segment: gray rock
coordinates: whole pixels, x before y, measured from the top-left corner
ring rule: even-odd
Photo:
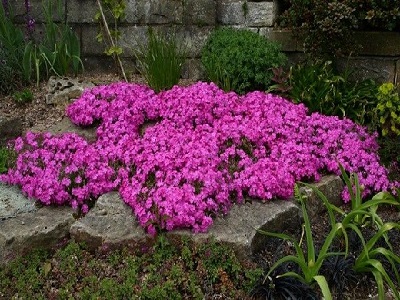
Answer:
[[[244,24],[246,19],[246,1],[241,1],[223,0],[218,2],[217,9],[217,21],[222,25],[237,25]]]
[[[69,236],[69,229],[74,220],[72,209],[67,207],[61,207],[57,208],[51,207],[44,207],[36,211],[19,214],[16,217],[3,220],[0,220],[0,265],[6,263],[17,256],[36,248],[48,248],[55,247],[59,241]]]
[[[195,25],[199,26],[212,25],[216,25],[216,1],[212,0],[185,0],[184,3],[184,12],[183,16],[185,25]]]
[[[6,146],[7,142],[11,139],[14,139],[22,135],[23,127],[22,120],[16,117],[12,117],[0,116],[0,146]]]
[[[101,196],[97,201],[93,209],[90,210],[88,214],[73,224],[70,229],[71,237],[78,242],[85,242],[90,249],[96,249],[104,244],[113,247],[118,245],[127,244],[131,242],[139,242],[148,238],[144,230],[140,227],[135,218],[130,207],[126,205],[116,192],[112,192]]]
[[[342,180],[339,176],[329,175],[330,176],[325,176],[317,183],[313,184],[319,191],[323,193],[329,202],[339,207],[343,202],[341,195],[341,193],[344,187],[344,184]],[[322,200],[319,197],[311,188],[306,187],[302,187],[301,189],[307,197],[306,205],[307,211],[311,221],[317,218],[320,213],[326,210]]]
[[[14,217],[22,213],[37,211],[37,208],[34,201],[28,199],[24,196],[19,188],[15,186],[10,186],[0,183],[0,220],[2,220]]]
[[[58,77],[52,76],[49,80],[47,85],[48,93],[46,96],[46,104],[63,104],[67,103],[72,99],[76,99],[81,95],[85,88],[94,87],[94,84],[90,82],[85,82],[81,80],[74,79],[66,77]]]
[[[262,26],[272,26],[274,21],[274,12],[275,8],[274,6],[274,2],[268,2],[265,1],[261,2],[248,2],[247,5],[248,6],[246,16],[246,26],[255,26],[257,27]]]
[[[299,209],[292,201],[278,200],[265,203],[257,201],[240,205],[234,205],[227,216],[216,218],[210,230],[206,233],[193,234],[187,230],[179,230],[167,233],[170,235],[192,235],[195,241],[200,242],[213,238],[217,241],[230,245],[234,250],[238,257],[243,259],[262,250],[265,243],[268,237],[257,232],[258,229],[269,231],[282,231],[283,229],[294,228],[300,225]]]
[[[60,121],[62,122],[57,123],[46,130],[47,131],[53,134],[58,135],[63,133],[72,132],[77,134],[85,138],[87,141],[92,142],[96,140],[96,128],[94,127],[90,127],[86,128],[84,127],[80,127],[74,124],[66,117],[65,117]]]

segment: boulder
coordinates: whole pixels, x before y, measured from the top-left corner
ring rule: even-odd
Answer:
[[[344,186],[342,179],[338,176],[335,175],[323,176],[318,183],[313,184],[319,191],[323,193],[329,202],[337,206],[343,205],[343,201],[341,196]],[[309,217],[311,222],[318,217],[320,213],[326,210],[326,208],[319,196],[314,192],[312,188],[307,187],[303,187],[300,189],[307,197],[306,206]]]
[[[65,117],[60,121],[49,128],[48,127],[47,131],[55,135],[58,135],[63,133],[72,132],[77,134],[81,136],[87,140],[87,141],[92,142],[96,140],[96,128],[94,127],[80,127],[72,123],[69,118]]]
[[[112,192],[103,195],[98,199],[94,207],[89,211],[87,215],[77,221],[71,226],[70,231],[71,237],[78,242],[84,242],[88,248],[94,250],[104,245],[110,247],[114,247],[132,242],[135,243],[146,240],[148,237],[144,230],[139,225],[134,216],[130,207],[124,203],[117,192]]]
[[[34,211],[22,213],[12,218],[0,220],[0,265],[6,263],[16,257],[36,248],[47,249],[54,247],[62,240],[69,236],[69,229],[74,220],[72,209],[67,207],[44,207]]]
[[[90,82],[85,82],[81,80],[64,77],[58,77],[52,76],[49,80],[47,86],[48,93],[46,96],[46,104],[63,104],[67,103],[72,99],[76,99],[81,95],[85,88],[93,87],[95,85]]]
[[[0,221],[6,219],[14,217],[22,213],[33,212],[38,209],[34,201],[28,199],[24,196],[19,188],[15,186],[10,186],[0,183]]]
[[[215,219],[213,224],[207,233],[202,233],[194,234],[187,230],[179,230],[167,233],[170,235],[191,235],[196,242],[201,242],[211,239],[230,245],[234,250],[237,256],[242,259],[247,259],[254,254],[261,251],[269,236],[258,233],[258,229],[267,231],[278,232],[287,229],[301,227],[300,221],[299,208],[290,200],[277,200],[264,203],[257,201],[240,205],[233,205],[227,216],[219,217]]]

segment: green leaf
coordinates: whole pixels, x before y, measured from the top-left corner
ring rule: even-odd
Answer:
[[[332,296],[327,282],[324,276],[318,275],[313,277],[315,278],[314,279],[318,284],[320,288],[324,298],[324,300],[332,300]]]

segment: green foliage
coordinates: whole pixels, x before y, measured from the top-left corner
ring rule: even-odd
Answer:
[[[13,70],[14,75],[4,80],[4,83],[18,81],[30,82],[34,78],[38,86],[40,79],[48,78],[51,75],[63,76],[72,73],[76,74],[84,67],[80,58],[80,44],[78,38],[67,23],[56,23],[52,20],[56,14],[61,15],[62,1],[43,0],[42,4],[45,19],[44,28],[44,36],[43,40],[37,41],[30,39],[25,39],[22,30],[12,22],[12,15],[6,16],[3,8],[0,4],[0,18],[2,21],[0,24],[0,52],[5,52],[5,62],[6,68],[0,72],[1,77],[3,72],[7,75],[7,70]],[[10,87],[14,87],[11,83]]]
[[[396,230],[400,230],[400,224],[388,222],[382,225],[379,230],[366,242],[361,235],[360,237],[364,246],[363,250],[357,258],[354,267],[355,271],[361,273],[372,273],[375,279],[378,289],[378,294],[379,300],[383,300],[386,299],[385,294],[385,284],[391,288],[395,296],[395,299],[400,299],[400,291],[399,293],[400,279],[397,267],[400,263],[400,257],[394,253],[389,244],[387,248],[385,247],[379,246],[377,242],[383,237],[387,237],[387,232],[394,229]],[[388,261],[392,270],[395,275],[395,281],[392,280],[383,264],[384,259]]]
[[[16,64],[12,61],[13,57],[9,55],[9,54],[2,46],[0,40],[0,93],[5,95],[10,93],[17,89],[21,87],[21,74],[14,67]]]
[[[184,60],[184,52],[181,45],[178,44],[175,36],[165,37],[157,34],[150,28],[148,32],[148,41],[147,45],[142,44],[139,48],[133,52],[137,60],[139,72],[144,76],[149,86],[157,92],[170,88],[178,83],[179,81]]]
[[[377,96],[378,102],[376,107],[377,113],[381,127],[383,136],[390,135],[396,136],[400,136],[400,98],[398,90],[393,83],[384,83],[379,87]]]
[[[0,147],[0,174],[3,173],[7,172],[8,169],[13,167],[13,166],[15,163],[16,158],[16,154],[10,149],[6,147]]]
[[[341,224],[346,232],[353,231],[359,238],[363,246],[362,250],[356,258],[353,268],[357,273],[371,273],[375,278],[378,289],[379,299],[385,299],[384,284],[387,284],[394,291],[396,299],[400,296],[398,289],[400,282],[400,278],[398,272],[397,267],[400,262],[400,257],[394,253],[387,233],[393,229],[400,230],[400,224],[390,223],[386,223],[381,219],[377,212],[380,205],[387,205],[400,206],[400,202],[387,192],[380,192],[362,204],[362,188],[359,184],[357,175],[353,174],[347,175],[342,166],[340,165],[342,175],[350,194],[351,208],[350,212],[346,213],[342,210],[329,202],[324,194],[314,187],[308,184],[304,184],[313,189],[324,203],[325,207],[327,208],[331,224],[335,222],[334,212],[337,212],[342,218]],[[375,234],[366,241],[361,229],[367,226],[376,230]],[[385,259],[388,263],[395,275],[396,283],[394,283],[392,279],[388,274],[383,264]],[[378,245],[383,238],[385,246]],[[347,238],[345,234],[346,245],[348,245]]]
[[[33,99],[33,95],[32,91],[26,88],[21,91],[18,91],[13,94],[13,98],[16,103],[19,104],[24,104],[32,101]]]
[[[0,5],[0,94],[7,94],[20,87],[22,79],[21,64],[25,44],[24,35],[21,29],[14,25],[12,21],[13,16],[11,11],[9,16],[6,16],[3,5]]]
[[[300,267],[301,272],[290,271],[278,276],[283,277],[287,276],[296,278],[308,284],[316,282],[318,284],[325,299],[332,299],[331,293],[325,277],[319,273],[325,259],[331,256],[343,256],[347,255],[348,249],[348,242],[346,230],[341,223],[335,223],[335,219],[330,217],[331,229],[318,253],[315,247],[312,235],[311,224],[308,215],[305,203],[306,199],[302,195],[298,187],[296,185],[295,190],[296,199],[300,202],[302,210],[302,214],[304,221],[302,238],[305,233],[306,249],[306,254],[301,246],[302,240],[298,241],[291,237],[285,234],[268,232],[261,230],[257,230],[261,233],[273,237],[279,238],[288,241],[294,245],[296,253],[296,255],[291,255],[285,256],[274,263],[265,277],[267,278],[280,266],[289,262],[292,262],[296,264]],[[345,242],[346,252],[332,252],[330,250],[335,238],[335,237],[342,233],[345,238]],[[333,214],[328,205],[329,215]]]
[[[354,45],[353,32],[360,29],[365,30],[396,30],[400,29],[400,0],[386,0],[382,1],[368,0],[337,0],[333,1],[317,0],[286,0],[287,9],[280,17],[278,22],[281,27],[288,27],[292,29],[296,37],[304,42],[305,48],[312,58],[319,57],[328,57],[346,55],[353,52],[357,52],[357,45]]]
[[[369,79],[358,82],[353,82],[349,80],[350,72],[345,72],[341,74],[334,69],[330,60],[325,62],[320,62],[299,64],[291,67],[288,75],[279,69],[275,70],[275,75],[273,79],[277,84],[271,87],[270,91],[277,92],[290,99],[295,103],[304,103],[308,108],[310,112],[319,112],[326,115],[334,115],[349,118],[362,125],[372,124],[376,118],[375,113],[377,85],[373,80]]]
[[[246,271],[243,265],[239,262],[230,248],[214,242],[198,244],[188,238],[168,238],[164,235],[160,235],[153,241],[120,250],[111,250],[105,247],[95,253],[91,253],[83,246],[72,241],[62,249],[57,250],[51,257],[47,252],[39,252],[40,256],[34,253],[17,259],[0,269],[0,297],[10,299],[16,295],[24,299],[188,299],[204,299],[212,293],[229,296],[236,299],[244,299],[246,294],[253,286],[262,271],[246,264]]]
[[[286,57],[280,50],[279,45],[253,32],[245,30],[238,30],[231,28],[219,28],[211,34],[202,50],[202,63],[209,79],[225,90],[233,90],[240,94],[255,90],[266,90],[269,86],[273,75],[272,68],[276,68],[282,66],[286,61]]]

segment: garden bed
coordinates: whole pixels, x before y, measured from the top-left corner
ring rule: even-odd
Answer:
[[[245,293],[251,291],[239,283],[246,277],[245,270],[251,266],[257,266],[254,262],[242,262],[242,265],[230,262],[225,265],[219,266],[213,271],[209,268],[205,270],[200,267],[203,254],[198,252],[196,246],[188,250],[183,247],[180,241],[170,243],[179,250],[171,250],[164,239],[157,241],[154,249],[152,244],[146,249],[153,249],[144,253],[133,253],[137,256],[150,254],[155,255],[153,259],[163,258],[163,265],[155,265],[150,262],[152,258],[146,256],[145,265],[139,267],[137,277],[145,281],[160,269],[164,272],[164,285],[152,283],[148,288],[157,288],[148,295],[157,295],[161,289],[167,293],[172,292],[166,288],[177,289],[172,291],[186,299],[195,298],[197,294],[212,299],[244,299]],[[69,248],[53,257],[49,256],[44,256],[39,260],[24,263],[38,263],[25,269],[31,270],[35,282],[26,280],[30,286],[23,286],[11,284],[6,280],[16,283],[22,274],[12,275],[12,271],[7,271],[2,279],[10,289],[2,293],[7,297],[14,296],[25,290],[30,291],[35,284],[39,284],[40,292],[46,298],[57,297],[57,292],[71,293],[74,298],[83,293],[89,295],[96,293],[96,289],[104,289],[101,293],[109,292],[115,283],[131,286],[128,282],[123,281],[126,276],[115,273],[114,269],[128,272],[130,268],[126,269],[126,261],[132,259],[122,255],[105,252],[95,254],[98,266],[91,262],[93,258],[92,254],[81,251],[72,245],[73,251]],[[0,114],[18,116],[24,119],[24,132],[32,127],[45,129],[49,126],[57,122],[63,117],[65,107],[50,107],[46,105],[43,92],[44,85],[34,91],[34,101],[20,106],[15,105],[10,97],[0,100]],[[343,291],[337,293],[338,299],[345,295],[352,299],[368,298],[368,295],[375,295],[374,282],[371,277],[358,277],[356,283],[345,287]],[[254,261],[261,266],[266,265],[271,266],[271,262],[277,258],[277,253],[288,254],[292,251],[290,245],[275,240],[266,246],[265,251]],[[322,244],[326,236],[327,224],[320,220],[328,220],[328,216],[319,216],[314,225],[315,244]],[[66,283],[65,274],[61,274],[61,266],[63,264],[72,263],[70,278],[77,278],[77,285],[62,287]],[[390,207],[379,211],[383,220],[399,222],[399,212]],[[76,274],[73,265],[82,263],[76,258],[80,256],[85,258],[84,276]],[[98,83],[114,82],[116,77],[109,77],[105,79],[93,77],[89,79]],[[400,239],[396,234],[392,240],[393,249],[400,249]],[[197,286],[190,286],[189,281],[191,275],[199,278]],[[179,272],[179,284],[168,279],[177,276],[174,272]],[[219,249],[214,257],[213,264],[218,265],[215,260],[221,259]],[[97,277],[105,279],[101,283],[92,281]],[[115,282],[108,281],[104,278],[115,278]],[[186,255],[186,261],[183,262],[179,259]],[[157,249],[169,252],[159,254]],[[142,287],[144,282],[139,282],[137,288]],[[195,261],[196,267],[191,266],[191,261]],[[51,283],[40,283],[40,279]],[[13,288],[20,286],[20,292]],[[134,294],[140,291],[129,291]],[[187,254],[181,252],[184,248]],[[152,299],[157,296],[147,296]],[[302,233],[294,232],[298,236]],[[178,286],[172,288],[170,284]],[[236,268],[242,270],[235,272]],[[244,141],[242,147],[246,146]],[[163,255],[172,255],[167,257]]]

